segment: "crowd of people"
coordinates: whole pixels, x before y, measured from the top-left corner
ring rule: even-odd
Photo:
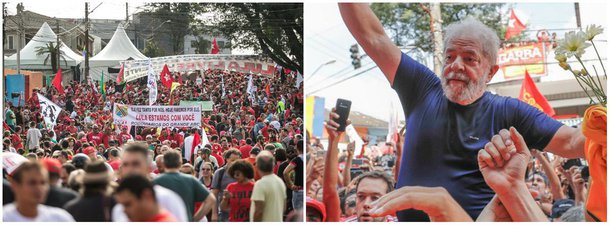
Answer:
[[[72,82],[64,88],[66,94],[60,94],[52,85],[34,90],[34,95],[20,106],[5,102],[3,153],[3,221],[222,221],[302,221],[303,191],[303,88],[297,82],[297,74],[279,71],[273,76],[252,75],[253,91],[249,92],[249,74],[219,70],[208,70],[188,76],[173,72],[174,80],[182,82],[174,91],[158,82],[159,96],[154,105],[179,105],[181,101],[213,101],[213,110],[202,112],[202,127],[178,127],[172,128],[121,126],[113,124],[113,103],[132,105],[149,105],[146,77],[120,84],[108,80],[103,91],[91,82]],[[37,92],[63,108],[53,128],[44,122],[40,109]],[[194,136],[207,138],[194,147]],[[192,149],[192,157],[187,157]]]
[[[329,135],[328,148],[324,148],[319,139],[312,137],[306,145],[307,169],[307,181],[306,212],[307,221],[318,222],[334,221],[353,222],[362,222],[377,221],[394,222],[399,221],[394,212],[411,208],[425,211],[430,218],[439,221],[470,221],[469,217],[443,187],[405,187],[395,190],[395,184],[404,142],[404,131],[400,136],[398,143],[391,142],[362,146],[362,155],[355,155],[355,142],[351,142],[345,148],[339,149],[338,143],[344,136],[343,132],[337,132],[335,127],[331,125],[326,128]],[[515,163],[519,166],[517,171],[525,171],[518,182],[522,182],[527,188],[527,197],[539,208],[537,216],[545,221],[558,222],[585,222],[584,206],[590,185],[589,167],[584,159],[569,159],[535,149],[528,149],[525,143],[521,153],[526,157],[519,158]],[[498,198],[493,199],[475,221],[513,221]],[[515,134],[514,144],[524,140]],[[354,164],[355,159],[362,163]],[[485,159],[480,164],[486,164]],[[493,185],[492,181],[486,185]],[[446,215],[460,215],[452,217]]]

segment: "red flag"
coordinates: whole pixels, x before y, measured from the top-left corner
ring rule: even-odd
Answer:
[[[540,93],[532,79],[526,69],[519,97],[519,99],[536,108],[550,116],[554,116],[555,112],[548,102],[546,98]]]
[[[212,54],[218,54],[219,52],[219,48],[218,46],[215,38],[213,38],[212,45],[211,55]]]
[[[505,40],[509,40],[511,37],[519,35],[524,29],[525,31],[525,26],[516,16],[513,9],[511,9],[511,15],[509,21],[508,26],[505,33]]]
[[[190,148],[191,157],[189,157],[189,161],[190,160],[192,159],[194,155],[194,151],[197,145],[199,145],[201,142],[201,138],[198,132],[199,131],[195,131],[193,143],[191,149]]]
[[[173,80],[172,76],[170,73],[168,68],[166,64],[165,64],[162,70],[160,77],[161,81],[166,88],[171,88]]]
[[[123,82],[124,66],[125,65],[121,64],[121,67],[119,72],[117,76],[116,83],[117,84],[121,84]]]
[[[267,97],[270,97],[271,93],[270,92],[270,86],[271,85],[267,84],[265,90],[265,91],[267,95]]]
[[[53,81],[52,82],[53,86],[57,89],[59,93],[63,95],[64,94],[64,90],[62,84],[61,85],[62,77],[62,73],[61,68],[59,68],[57,73]]]
[[[14,130],[10,129],[10,127],[5,123],[7,122],[3,121],[3,127],[4,129],[12,132]]]
[[[178,73],[178,83],[183,84],[182,78],[182,74],[180,73]]]

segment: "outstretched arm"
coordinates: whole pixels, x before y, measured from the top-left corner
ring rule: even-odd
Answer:
[[[327,222],[339,222],[341,213],[339,196],[337,191],[338,183],[338,177],[339,173],[338,168],[338,144],[343,132],[337,131],[338,123],[334,122],[334,119],[338,119],[339,115],[335,113],[334,107],[330,115],[331,119],[326,122],[326,129],[329,135],[329,145],[325,161],[323,192],[323,201],[326,207],[327,213]]]
[[[380,21],[370,8],[368,3],[339,3],[339,9],[342,17],[347,27],[358,43],[368,55],[378,66],[385,75],[389,82],[393,84],[395,74],[401,59],[401,51],[386,34]]]

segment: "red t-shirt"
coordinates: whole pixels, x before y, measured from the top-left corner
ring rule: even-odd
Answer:
[[[119,168],[121,164],[121,160],[111,160],[107,162],[109,163],[108,164],[112,167],[114,171],[118,171]]]
[[[87,136],[87,140],[90,142],[92,142],[97,146],[103,143],[103,139],[105,135],[101,132],[100,132],[96,134],[90,133]]]
[[[251,149],[252,149],[252,146],[246,144],[246,145],[240,147],[239,150],[241,152],[242,158],[243,159],[249,158]]]
[[[71,134],[76,134],[78,131],[78,129],[74,126],[71,125],[67,127],[66,130]]]
[[[130,139],[132,139],[132,136],[128,133],[120,133],[119,136],[119,141],[121,145],[125,143]]]
[[[215,157],[217,160],[219,167],[222,167],[224,164],[225,163],[223,157],[216,153],[212,153],[211,156]]]
[[[171,146],[172,148],[176,148],[181,146],[183,142],[183,137],[179,134],[175,134],[171,136],[167,139],[171,141]]]
[[[233,195],[229,201],[230,211],[230,215],[229,221],[234,222],[245,222],[249,221],[249,216],[251,201],[250,199],[251,197],[254,185],[254,182],[249,182],[245,184],[241,184],[234,182],[227,186],[226,190]]]
[[[177,222],[176,218],[168,212],[164,210],[161,211],[161,212],[154,217],[144,221],[142,222]]]
[[[23,149],[23,143],[21,137],[17,134],[12,134],[11,137],[11,141],[15,149]]]

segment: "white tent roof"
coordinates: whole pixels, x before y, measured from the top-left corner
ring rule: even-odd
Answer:
[[[45,22],[41,27],[36,34],[24,47],[20,52],[20,65],[21,69],[27,69],[50,70],[51,68],[51,64],[49,60],[45,66],[44,61],[48,54],[38,55],[35,53],[39,47],[44,47],[49,43],[56,44],[57,37],[48,24]],[[66,63],[63,59],[60,59],[61,66],[65,68],[65,63],[69,66],[75,66],[83,61],[83,57],[68,47],[60,40],[62,44],[60,48],[63,53]],[[5,59],[5,67],[16,67],[17,63],[17,54],[14,54]]]
[[[90,72],[92,78],[98,81],[101,77],[101,71],[106,71],[103,73],[107,74],[107,67],[118,67],[121,61],[131,58],[137,60],[148,58],[139,51],[133,44],[125,32],[122,24],[119,24],[113,36],[106,46],[96,55],[89,60]],[[105,81],[110,78],[115,79],[117,74],[108,75],[110,76],[105,75]]]

